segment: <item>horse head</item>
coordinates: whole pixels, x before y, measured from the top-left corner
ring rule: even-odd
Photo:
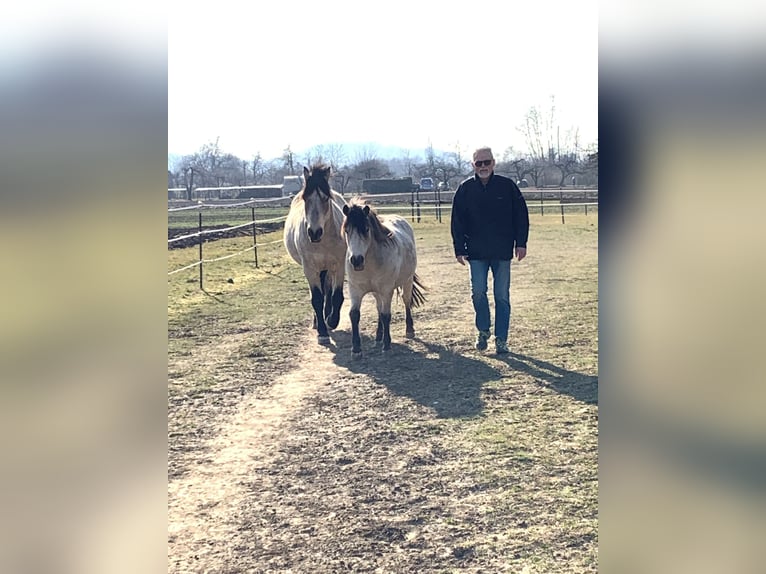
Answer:
[[[343,212],[345,216],[345,220],[343,226],[343,231],[346,242],[349,260],[354,270],[359,271],[364,270],[365,257],[373,237],[371,230],[370,219],[370,206],[353,203],[343,207]]]
[[[305,184],[302,193],[305,209],[305,216],[308,236],[311,242],[315,243],[320,241],[328,221],[332,216],[331,188],[329,182],[331,168],[322,164],[315,164],[310,170],[304,166],[304,178]]]

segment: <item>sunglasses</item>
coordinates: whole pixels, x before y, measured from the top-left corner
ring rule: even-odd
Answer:
[[[480,160],[473,162],[476,167],[486,166],[490,166],[494,160],[492,159],[488,159],[490,160]]]

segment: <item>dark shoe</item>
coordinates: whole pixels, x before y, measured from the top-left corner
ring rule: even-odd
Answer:
[[[509,350],[506,342],[501,340],[496,340],[495,342],[496,350],[496,354],[508,354]]]
[[[488,345],[487,342],[490,336],[490,332],[480,331],[479,332],[476,339],[475,348],[478,350],[486,350]]]

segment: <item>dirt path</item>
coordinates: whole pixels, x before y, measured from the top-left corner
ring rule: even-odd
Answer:
[[[210,368],[225,392],[225,408],[204,401],[184,417],[199,416],[203,438],[185,458],[175,454],[168,489],[168,573],[204,573],[459,572],[595,572],[596,406],[577,397],[576,386],[591,388],[596,380],[514,352],[504,360],[472,350],[472,311],[469,301],[448,295],[466,280],[463,273],[443,274],[450,254],[426,252],[419,270],[426,279],[440,277],[447,288],[430,292],[428,305],[415,313],[416,340],[405,340],[401,303],[394,306],[392,354],[383,356],[373,345],[375,313],[370,296],[362,307],[363,359],[354,361],[350,355],[350,325],[345,311],[328,347],[319,346],[312,331],[302,331],[292,345],[297,358],[292,369],[263,384],[238,391],[239,380],[267,377],[255,360],[236,351],[247,344],[247,332],[220,337],[205,355],[215,358],[212,366],[200,357],[175,362],[193,374]],[[466,430],[483,438],[480,443],[465,438]]]
[[[209,450],[215,458],[200,460],[190,468],[182,479],[169,483],[169,563],[171,572],[212,572],[230,560],[232,528],[240,525],[232,523],[249,492],[249,485],[259,469],[268,468],[274,463],[285,433],[289,431],[288,422],[299,410],[306,399],[320,392],[322,388],[343,377],[342,370],[328,359],[328,349],[316,345],[312,336],[307,335],[303,344],[304,350],[298,369],[277,379],[264,397],[246,396],[240,404],[236,414],[220,431],[219,435],[210,443]]]

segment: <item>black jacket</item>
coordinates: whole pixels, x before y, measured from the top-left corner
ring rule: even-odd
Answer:
[[[451,230],[455,255],[462,255],[472,259],[492,259],[511,260],[514,255],[514,247],[526,247],[529,230],[529,220],[526,202],[517,185],[509,178],[492,173],[485,187],[477,175],[462,182],[456,192],[452,203]]]

